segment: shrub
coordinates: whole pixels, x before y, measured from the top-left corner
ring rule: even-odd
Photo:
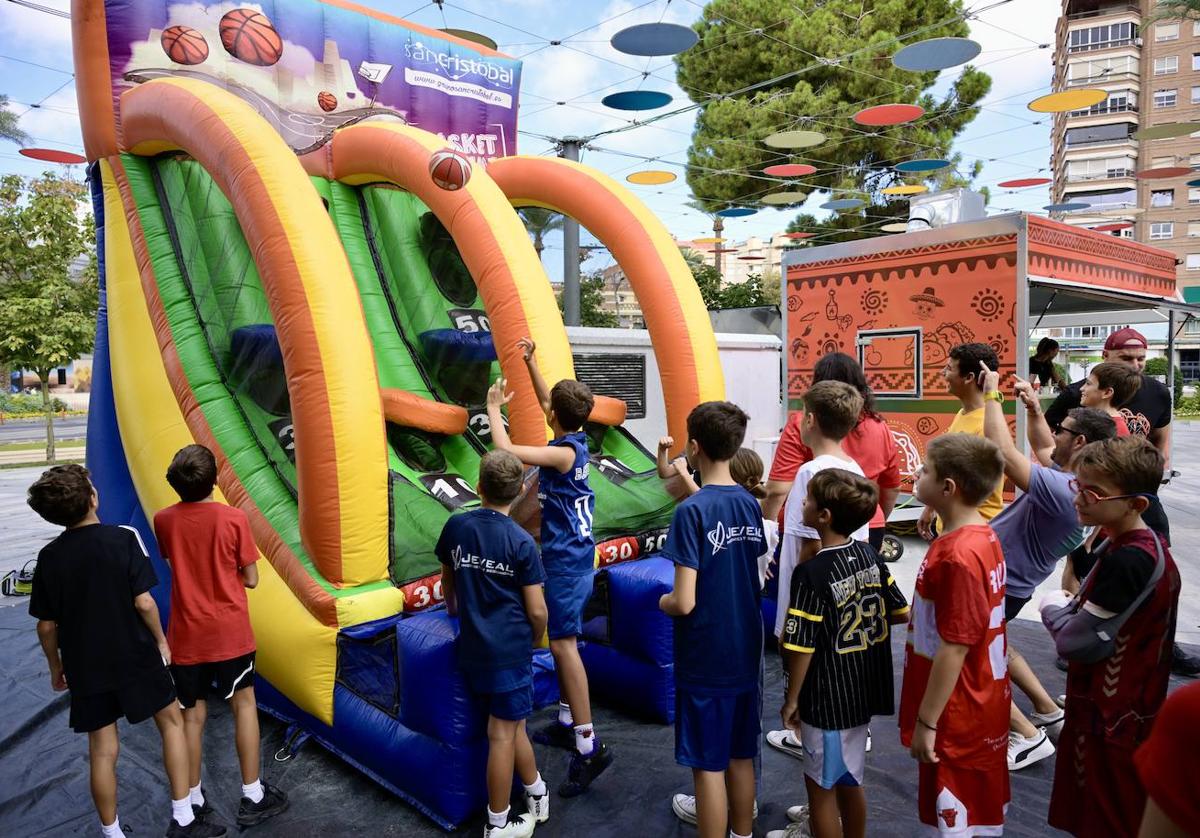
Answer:
[[[1147,360],[1144,371],[1146,375],[1159,377],[1165,379],[1167,372],[1167,359],[1163,357],[1155,357]],[[1178,364],[1174,370],[1173,402],[1176,409],[1180,408],[1183,395],[1183,376]]]

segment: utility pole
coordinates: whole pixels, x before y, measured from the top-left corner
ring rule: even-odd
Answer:
[[[563,305],[564,323],[568,326],[580,326],[580,298],[579,229],[578,222],[570,216],[564,216],[563,231],[564,270]],[[566,137],[559,142],[559,157],[578,162],[583,141],[575,137]]]

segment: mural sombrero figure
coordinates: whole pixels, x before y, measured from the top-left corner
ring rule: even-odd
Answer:
[[[688,410],[725,394],[715,342],[702,300],[670,235],[622,186],[581,165],[512,155],[521,63],[484,47],[337,0],[256,3],[74,0],[72,10],[77,87],[98,232],[103,281],[87,453],[108,523],[134,523],[153,547],[148,518],[175,499],[163,476],[174,450],[195,441],[212,448],[219,462],[219,499],[247,512],[261,556],[259,586],[249,593],[265,709],[292,722],[446,827],[482,808],[486,733],[453,662],[454,625],[440,608],[434,543],[453,511],[475,506],[479,460],[491,441],[484,404],[488,385],[503,373],[516,393],[508,418],[514,442],[540,444],[549,434],[516,344],[525,335],[536,341],[540,367],[549,381],[575,377],[571,351],[548,280],[512,205],[540,204],[575,215],[609,246],[642,300],[658,357],[670,431],[682,443]],[[672,715],[670,634],[646,590],[667,586],[670,572],[655,559],[611,567],[598,606],[609,644],[593,644],[593,690],[665,721]],[[600,397],[589,424],[599,564],[639,557],[657,549],[675,503],[656,476],[653,457],[623,429],[625,403]],[[475,164],[447,190],[430,178],[430,161],[449,148]],[[537,502],[531,490],[515,516],[536,532]],[[538,700],[554,695],[549,656],[542,653]],[[155,554],[160,608],[170,573]]]

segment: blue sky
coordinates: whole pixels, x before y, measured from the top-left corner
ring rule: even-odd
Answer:
[[[618,53],[608,42],[614,33],[633,24],[663,20],[687,24],[699,17],[704,0],[447,0],[440,7],[434,2],[367,0],[366,4],[431,27],[453,27],[483,32],[498,42],[501,50],[524,60],[520,119],[522,154],[553,154],[552,144],[537,136],[584,136],[628,125],[629,114],[604,108],[599,100],[610,92],[637,87],[643,73],[650,73],[641,87],[673,94],[671,109],[689,102],[675,83],[671,58],[640,59]],[[1008,179],[1047,174],[1050,152],[1050,119],[1027,110],[1028,101],[1050,91],[1052,47],[1059,3],[1053,0],[966,0],[966,8],[979,11],[968,23],[984,50],[974,64],[993,75],[993,87],[978,118],[966,128],[955,145],[968,161],[979,158],[986,163],[978,184],[992,186],[991,212],[1018,210],[1039,211],[1049,200],[1045,187],[1008,194],[994,185]],[[70,26],[66,19],[6,2],[0,4],[0,92],[9,96],[34,144],[82,152],[71,69]],[[677,172],[680,178],[664,187],[632,187],[677,237],[686,238],[711,234],[709,220],[685,205],[691,197],[682,171],[693,123],[693,113],[684,113],[664,121],[598,139],[582,160],[619,180],[642,168],[662,168]],[[796,211],[765,208],[752,217],[728,220],[725,235],[735,239],[781,231]],[[37,174],[47,166],[19,156],[13,143],[0,142],[0,173]],[[544,260],[553,280],[561,276],[561,248],[553,239]],[[67,11],[69,0],[37,0],[42,6]],[[764,39],[764,49],[789,49]],[[940,81],[941,87],[956,74],[952,69]],[[594,260],[598,268],[608,258],[604,253]],[[783,3],[802,11],[804,2]],[[797,68],[808,61],[797,52]]]

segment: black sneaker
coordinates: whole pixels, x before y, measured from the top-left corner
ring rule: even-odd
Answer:
[[[203,804],[198,805],[192,804],[193,813],[196,819],[212,820],[215,812],[211,805],[206,798]]]
[[[186,826],[181,826],[173,818],[166,833],[166,838],[221,838],[227,834],[226,828],[222,825],[197,818]]]
[[[252,826],[260,823],[285,811],[289,804],[288,798],[285,792],[263,781],[262,785],[264,794],[261,802],[253,803],[248,797],[242,797],[239,806],[237,822],[240,826]]]
[[[1200,657],[1189,654],[1177,645],[1173,646],[1173,652],[1171,672],[1174,674],[1185,677],[1194,677],[1200,674]]]
[[[568,772],[568,779],[558,788],[558,793],[565,798],[570,798],[582,794],[590,785],[613,761],[612,753],[604,743],[598,743],[591,756],[585,757],[577,752],[573,753],[570,762]]]
[[[555,720],[532,733],[531,737],[532,741],[538,744],[569,750],[575,750],[575,740],[573,727],[562,724]]]

